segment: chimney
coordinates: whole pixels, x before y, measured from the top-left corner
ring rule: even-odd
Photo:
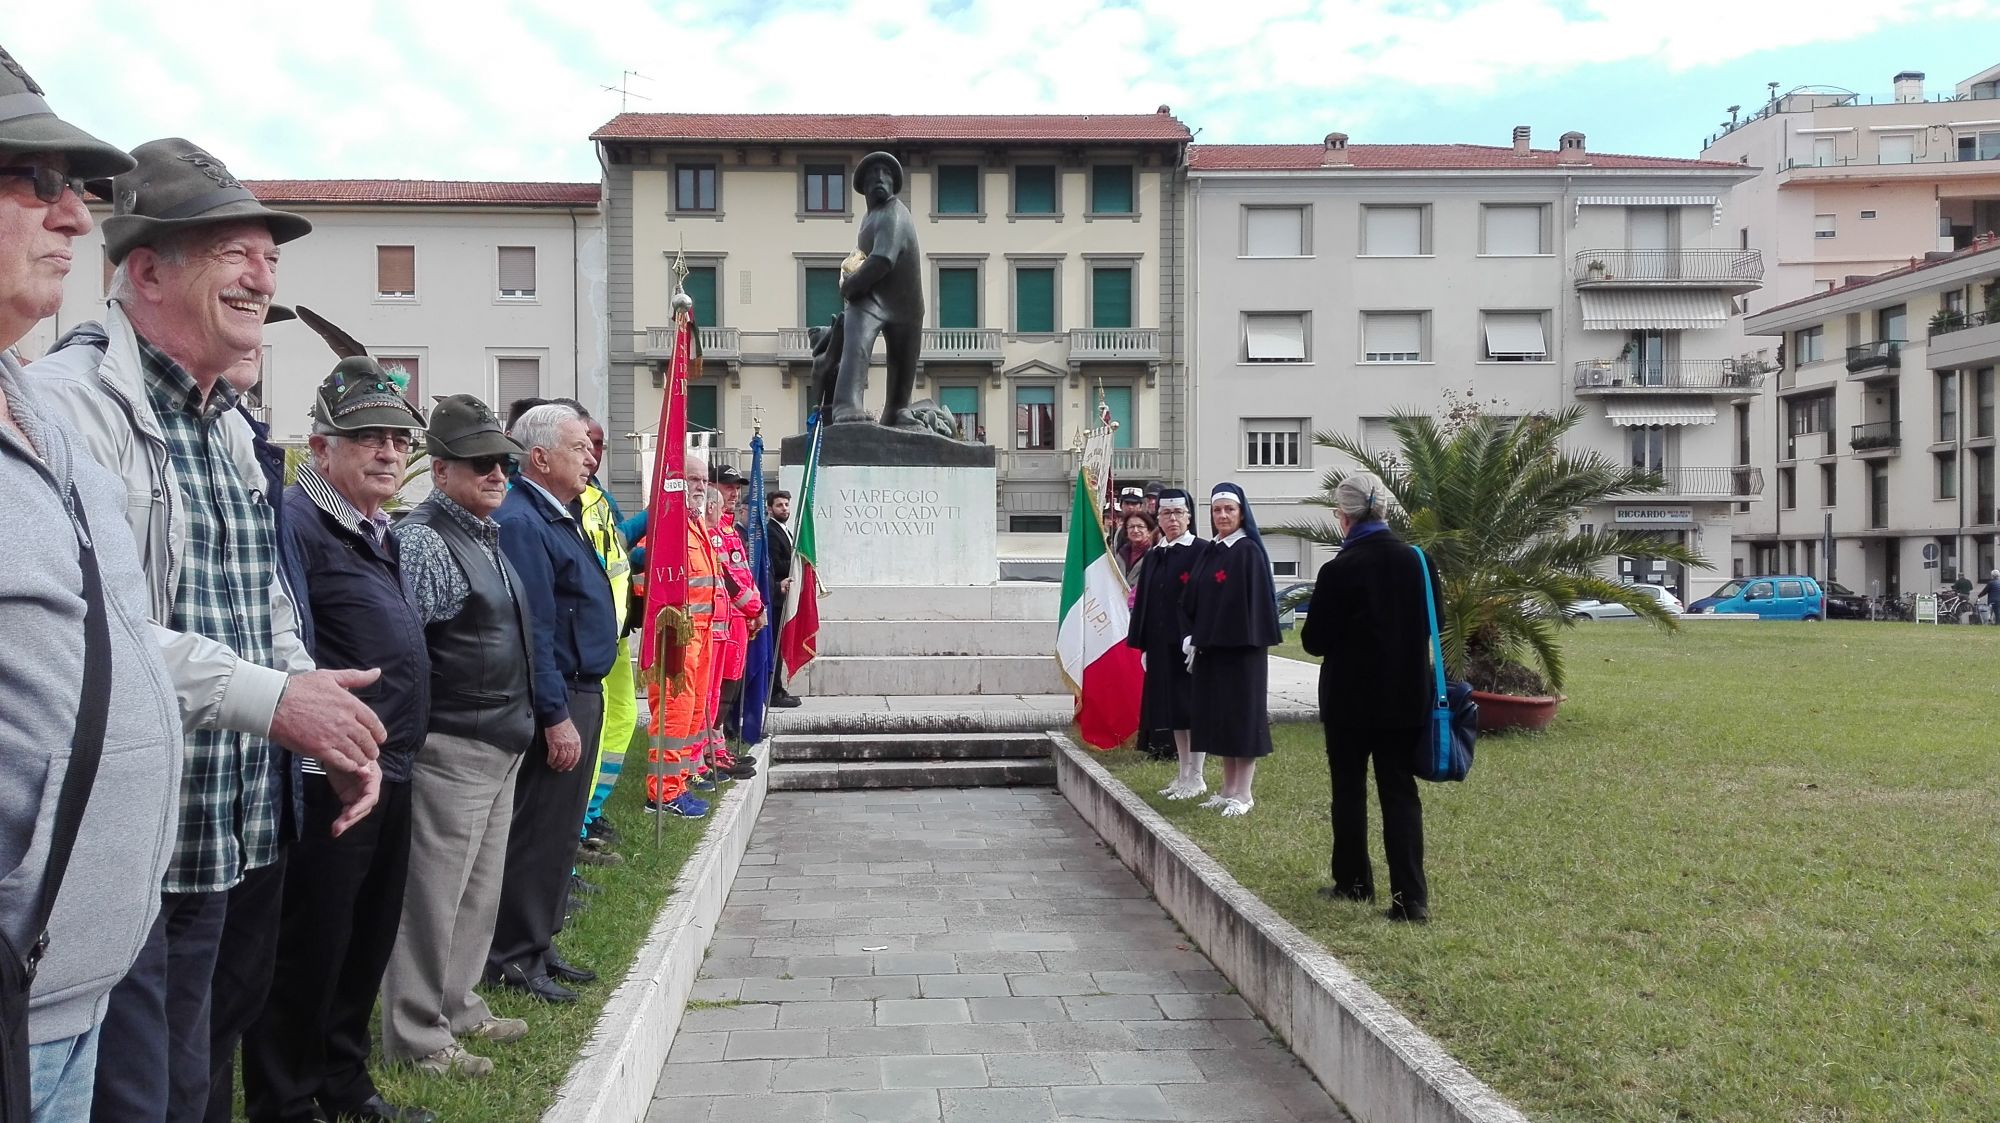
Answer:
[[[1514,127],[1512,134],[1514,154],[1519,157],[1525,157],[1531,155],[1531,146],[1530,142],[1531,132],[1530,125],[1519,125]]]
[[[1559,140],[1558,163],[1566,165],[1584,164],[1589,162],[1585,135],[1577,131],[1571,131],[1563,134]]]
[[[1898,103],[1915,103],[1924,101],[1924,72],[1904,71],[1895,75],[1893,81],[1894,100]]]
[[[1340,132],[1326,134],[1324,141],[1324,152],[1321,166],[1345,166],[1350,164],[1348,149],[1348,135]]]

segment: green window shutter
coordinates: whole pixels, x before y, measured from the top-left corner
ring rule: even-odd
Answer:
[[[965,440],[975,440],[979,431],[980,389],[970,386],[948,386],[939,388],[939,404],[953,416],[959,428],[959,438]]]
[[[1015,214],[1053,214],[1058,212],[1056,167],[1047,165],[1026,165],[1015,168]]]
[[[835,268],[806,268],[805,273],[805,297],[806,327],[825,327],[842,311],[843,305],[839,290],[839,269]]]
[[[1091,212],[1098,214],[1130,214],[1134,212],[1134,169],[1128,165],[1105,165],[1093,168]]]
[[[978,269],[950,268],[938,270],[938,328],[978,328]]]
[[[1092,270],[1092,327],[1112,329],[1130,328],[1132,324],[1132,270],[1128,267],[1098,268]]]
[[[1105,403],[1118,427],[1114,435],[1114,447],[1120,449],[1132,449],[1135,432],[1133,421],[1133,389],[1128,386],[1107,386],[1102,388]]]
[[[684,290],[694,301],[694,311],[696,323],[703,326],[713,326],[719,323],[717,268],[710,266],[691,267],[684,283]]]
[[[971,165],[945,165],[937,168],[937,183],[938,187],[937,212],[943,214],[979,214],[979,167]]]
[[[719,432],[719,388],[714,385],[690,384],[687,389],[687,425],[690,432],[700,431]]]
[[[1053,333],[1055,329],[1055,271],[1051,268],[1022,268],[1016,270],[1016,318],[1015,331],[1023,333]]]

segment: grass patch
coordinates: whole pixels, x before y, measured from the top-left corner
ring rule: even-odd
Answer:
[[[1586,625],[1567,639],[1570,699],[1547,734],[1485,739],[1469,784],[1423,786],[1433,922],[1427,929],[1388,924],[1369,906],[1323,902],[1313,892],[1328,881],[1328,787],[1319,727],[1276,726],[1276,753],[1259,769],[1256,812],[1236,821],[1153,796],[1173,768],[1125,751],[1105,758],[1119,777],[1291,921],[1327,946],[1473,1069],[1539,1120],[1827,1121],[2000,1118],[2000,893],[1993,875],[1994,822],[2000,817],[2000,755],[1993,751],[2000,630],[1832,621],[1828,623],[1691,626],[1672,636],[1632,624]],[[1371,841],[1379,893],[1388,886],[1371,795]]]

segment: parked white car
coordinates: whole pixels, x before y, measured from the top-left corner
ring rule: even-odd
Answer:
[[[1636,618],[1637,614],[1625,605],[1595,600],[1584,600],[1571,606],[1570,615],[1573,620],[1592,620]],[[1636,584],[1627,587],[1657,600],[1666,612],[1677,615],[1684,613],[1684,605],[1671,591],[1661,586],[1646,584]]]

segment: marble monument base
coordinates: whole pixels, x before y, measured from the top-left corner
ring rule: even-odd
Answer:
[[[995,502],[998,475],[994,467],[951,467],[888,465],[834,465],[821,463],[816,488],[814,517],[816,559],[822,583],[829,587],[876,586],[991,586],[998,580]],[[802,465],[783,465],[780,485],[797,497],[801,492]]]

